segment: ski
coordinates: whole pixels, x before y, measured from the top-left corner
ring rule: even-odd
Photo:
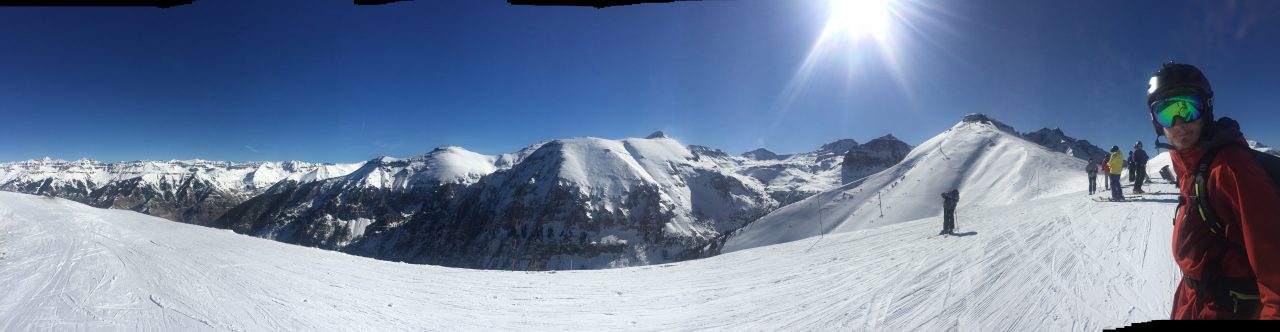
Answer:
[[[1129,201],[1137,199],[1144,197],[1144,195],[1140,194],[1138,195],[1134,195],[1124,196],[1124,201],[1115,201],[1108,197],[1092,197],[1091,199],[1096,202],[1120,202]]]

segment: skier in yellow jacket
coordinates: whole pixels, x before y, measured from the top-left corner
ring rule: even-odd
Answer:
[[[1110,187],[1112,194],[1111,201],[1123,201],[1124,199],[1120,186],[1120,175],[1125,162],[1125,158],[1118,146],[1113,146],[1111,149],[1111,155],[1108,161]]]

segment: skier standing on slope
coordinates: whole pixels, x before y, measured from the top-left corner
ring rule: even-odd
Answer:
[[[1143,150],[1141,141],[1138,141],[1135,145],[1130,157],[1133,162],[1133,169],[1130,171],[1135,174],[1135,180],[1133,190],[1134,194],[1142,194],[1146,192],[1142,188],[1143,183],[1148,181],[1145,168],[1149,159],[1147,153]]]
[[[1123,201],[1124,199],[1121,189],[1120,176],[1123,170],[1123,165],[1126,160],[1118,146],[1113,146],[1110,151],[1111,151],[1108,164],[1109,172],[1110,187],[1112,195],[1111,200],[1114,201]]]
[[[958,202],[959,196],[958,189],[952,189],[954,190],[942,193],[944,212],[943,229],[940,234],[954,234],[955,222],[955,213],[954,211]]]
[[[1133,183],[1133,151],[1129,151],[1129,157],[1124,159],[1124,166],[1125,170],[1124,174],[1124,178],[1128,178],[1129,183]],[[1121,153],[1122,156],[1125,153]]]
[[[1129,158],[1124,158],[1124,165],[1125,171],[1124,173],[1126,178],[1129,178],[1129,183],[1133,183],[1133,151],[1129,151]]]
[[[1280,198],[1267,171],[1251,153],[1236,121],[1226,117],[1214,119],[1213,91],[1203,73],[1193,65],[1170,63],[1164,64],[1151,80],[1147,98],[1150,114],[1158,136],[1165,135],[1172,146],[1170,157],[1177,174],[1181,197],[1175,215],[1172,242],[1173,256],[1183,276],[1174,294],[1171,319],[1280,319]]]
[[[1094,163],[1091,157],[1088,162],[1085,170],[1088,175],[1089,181],[1089,194],[1091,195],[1096,192],[1096,179],[1098,172],[1098,165]]]
[[[1110,154],[1106,154],[1101,162],[1102,173],[1105,177],[1103,180],[1104,185],[1104,189],[1109,190],[1110,188],[1110,168],[1109,166]]]

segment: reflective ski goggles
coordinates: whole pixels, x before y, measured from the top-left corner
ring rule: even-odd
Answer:
[[[1203,104],[1200,98],[1195,96],[1175,96],[1157,101],[1150,105],[1150,110],[1155,120],[1161,125],[1166,128],[1173,127],[1176,119],[1180,117],[1187,123],[1197,120],[1201,117]]]

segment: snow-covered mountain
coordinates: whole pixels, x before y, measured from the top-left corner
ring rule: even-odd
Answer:
[[[0,164],[0,190],[61,197],[99,207],[108,207],[133,210],[177,221],[200,224],[207,224],[220,216],[224,212],[282,181],[308,182],[344,175],[355,169],[360,164],[317,164],[294,161],[243,163],[198,160],[142,161],[107,163],[82,158],[75,161],[55,160],[47,157],[40,160],[31,160]]]
[[[895,164],[904,157],[910,146],[898,140],[891,135],[886,135],[862,145],[851,139],[844,139],[829,143],[812,152],[784,155],[777,155],[763,149],[754,150],[732,160],[734,172],[754,178],[762,183],[773,198],[784,205],[801,200],[811,195],[837,187],[842,184],[884,169]]]
[[[342,249],[362,236],[371,225],[380,229],[398,226],[418,211],[447,205],[457,191],[477,182],[483,177],[500,169],[509,168],[530,152],[526,150],[518,153],[499,156],[487,156],[451,146],[438,148],[424,155],[408,158],[378,157],[363,163],[361,167],[343,176],[312,182],[284,181],[229,211],[212,225],[240,232],[287,242],[330,249]]]
[[[533,269],[594,268],[649,264],[702,257],[712,241],[785,204],[840,185],[846,159],[857,164],[856,171],[872,173],[899,161],[909,146],[888,135],[861,146],[850,138],[829,143],[812,152],[762,158],[733,156],[715,148],[683,145],[658,131],[643,139],[612,140],[581,138],[541,142],[514,153],[494,156],[478,154],[459,147],[443,147],[414,158],[379,157],[361,164],[338,165],[295,162],[242,164],[210,161],[145,161],[109,164],[88,160],[72,162],[45,160],[0,164],[0,189],[67,198],[95,206],[129,209],[178,221],[224,228],[281,241],[389,259],[479,268],[512,268],[512,264]]]
[[[728,237],[723,250],[733,251],[797,240],[822,233],[845,232],[871,228],[939,215],[941,211],[941,193],[956,188],[960,193],[959,209],[975,206],[990,206],[1015,203],[1079,190],[1085,161],[1063,154],[1049,151],[1025,139],[1010,127],[984,115],[977,114],[967,116],[952,128],[914,148],[901,163],[863,179],[783,207],[757,220]]]
[[[284,182],[227,213],[216,225],[248,234],[380,258],[452,266],[500,269],[572,269],[642,265],[698,257],[702,246],[779,206],[758,182],[725,167],[722,155],[704,147],[690,148],[657,133],[644,139],[611,140],[587,137],[544,142],[508,156],[482,156],[453,146],[405,160],[378,157],[347,176],[305,184]]]
[[[1045,147],[1052,151],[1064,153],[1083,160],[1088,160],[1101,161],[1107,154],[1107,152],[1091,143],[1087,140],[1079,140],[1068,136],[1059,128],[1044,128],[1036,131],[1023,134],[1023,137],[1030,141]]]
[[[861,146],[851,139],[829,143],[812,152],[758,159],[730,155],[715,148],[683,145],[659,131],[642,139],[611,140],[587,137],[543,142],[509,155],[486,156],[455,147],[441,148],[422,156],[405,159],[378,157],[347,176],[309,183],[284,182],[228,212],[213,225],[280,241],[337,250],[378,258],[462,267],[501,269],[569,269],[641,265],[683,260],[708,254],[707,245],[782,205],[839,186],[843,160],[857,160],[861,171],[874,172],[897,162],[909,147],[890,135]]]
[[[757,148],[757,149],[743,153],[741,156],[745,158],[756,160],[776,160],[784,158],[764,148]]]
[[[1247,140],[1249,147],[1255,150],[1273,155],[1280,156],[1280,150],[1277,150],[1261,143],[1253,140]]]

